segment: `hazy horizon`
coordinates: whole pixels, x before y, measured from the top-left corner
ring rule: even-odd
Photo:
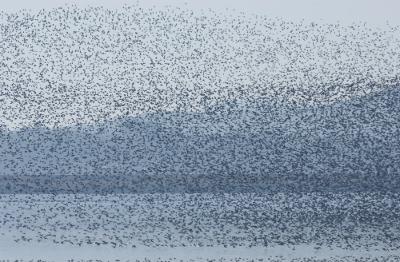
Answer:
[[[0,10],[10,12],[26,9],[38,10],[44,8],[51,8],[63,6],[67,4],[75,4],[81,7],[88,6],[103,6],[109,8],[117,8],[126,5],[132,5],[137,3],[141,6],[146,7],[153,7],[151,6],[163,7],[167,5],[178,7],[187,7],[193,9],[213,9],[219,11],[227,9],[234,9],[238,11],[288,19],[333,23],[341,23],[366,22],[372,25],[384,25],[388,22],[392,26],[400,25],[400,16],[396,13],[400,8],[400,2],[393,0],[355,0],[351,1],[341,0],[331,1],[305,0],[301,1],[289,0],[265,0],[231,1],[227,0],[219,1],[205,0],[201,1],[197,0],[154,0],[140,1],[118,0],[113,1],[105,0],[40,0],[36,1],[18,0],[13,1],[8,1],[1,4]]]

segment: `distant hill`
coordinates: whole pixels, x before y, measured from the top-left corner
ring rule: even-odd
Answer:
[[[1,178],[0,192],[43,192],[83,192],[94,193],[129,192],[246,192],[327,191],[331,192],[364,191],[393,191],[400,187],[400,87],[394,86],[386,90],[348,101],[313,107],[306,107],[274,103],[268,99],[260,99],[242,111],[232,102],[222,104],[203,113],[192,114],[186,113],[175,114],[171,113],[150,114],[139,117],[122,117],[117,120],[98,124],[53,129],[39,126],[1,134]],[[217,126],[225,122],[233,125],[230,132],[205,133],[204,124]],[[215,110],[226,110],[218,111],[225,116],[219,119]]]

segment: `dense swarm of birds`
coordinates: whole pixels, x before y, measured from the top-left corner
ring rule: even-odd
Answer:
[[[69,6],[35,12],[0,13],[0,194],[0,208],[0,239],[10,239],[18,244],[33,242],[59,245],[104,246],[116,248],[149,247],[243,247],[294,246],[301,244],[355,250],[372,249],[378,245],[389,251],[400,249],[400,92],[400,26],[376,28],[366,24],[344,25],[287,21],[283,19],[240,13],[223,13],[175,8],[145,8],[135,5],[112,10],[100,7],[80,8]],[[397,257],[386,256],[381,259],[364,257],[356,261],[399,261]],[[309,258],[295,261],[346,261]]]
[[[0,158],[0,193],[58,193],[82,192],[99,193],[172,192],[356,191],[392,191],[400,187],[400,40],[399,27],[375,28],[362,24],[347,26],[336,24],[296,23],[264,16],[193,11],[179,8],[153,9],[130,6],[114,10],[97,7],[83,9],[72,6],[34,12],[1,13],[0,18]]]
[[[297,248],[302,245],[314,246],[317,251],[320,247],[339,248],[346,250],[369,250],[382,249],[388,251],[400,250],[400,198],[398,194],[389,195],[376,193],[322,194],[311,194],[127,194],[102,196],[98,195],[3,195],[0,199],[0,238],[13,239],[16,243],[36,242],[84,246],[107,246],[115,248],[128,247],[233,247],[263,247],[286,246]]]

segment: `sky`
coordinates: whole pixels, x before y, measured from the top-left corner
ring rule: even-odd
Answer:
[[[388,23],[395,26],[400,25],[400,0],[130,0],[33,0],[0,0],[0,9],[4,11],[16,11],[20,9],[31,9],[35,10],[43,8],[51,8],[65,5],[66,3],[75,4],[79,6],[100,5],[112,8],[121,6],[125,4],[134,4],[138,2],[143,6],[162,6],[166,5],[179,6],[183,6],[196,9],[206,9],[211,8],[219,11],[229,9],[233,9],[240,11],[259,14],[287,19],[301,20],[301,19],[334,23],[338,22],[343,23],[362,22],[366,22],[370,24],[382,25]]]

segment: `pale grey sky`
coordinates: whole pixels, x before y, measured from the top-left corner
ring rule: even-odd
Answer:
[[[363,21],[373,24],[385,24],[387,20],[391,25],[400,25],[400,0],[139,0],[140,4],[146,6],[161,6],[166,5],[181,6],[187,3],[188,7],[197,9],[202,8],[211,8],[219,10],[223,10],[226,8],[233,8],[240,11],[262,14],[296,20],[301,19],[330,22],[342,22],[347,23]],[[109,7],[117,7],[127,3],[136,3],[136,0],[131,1],[127,0],[25,0],[0,0],[0,9],[7,11],[13,11],[24,8],[31,9],[50,8],[64,5],[66,3],[72,3],[80,6],[93,5],[103,5]]]

